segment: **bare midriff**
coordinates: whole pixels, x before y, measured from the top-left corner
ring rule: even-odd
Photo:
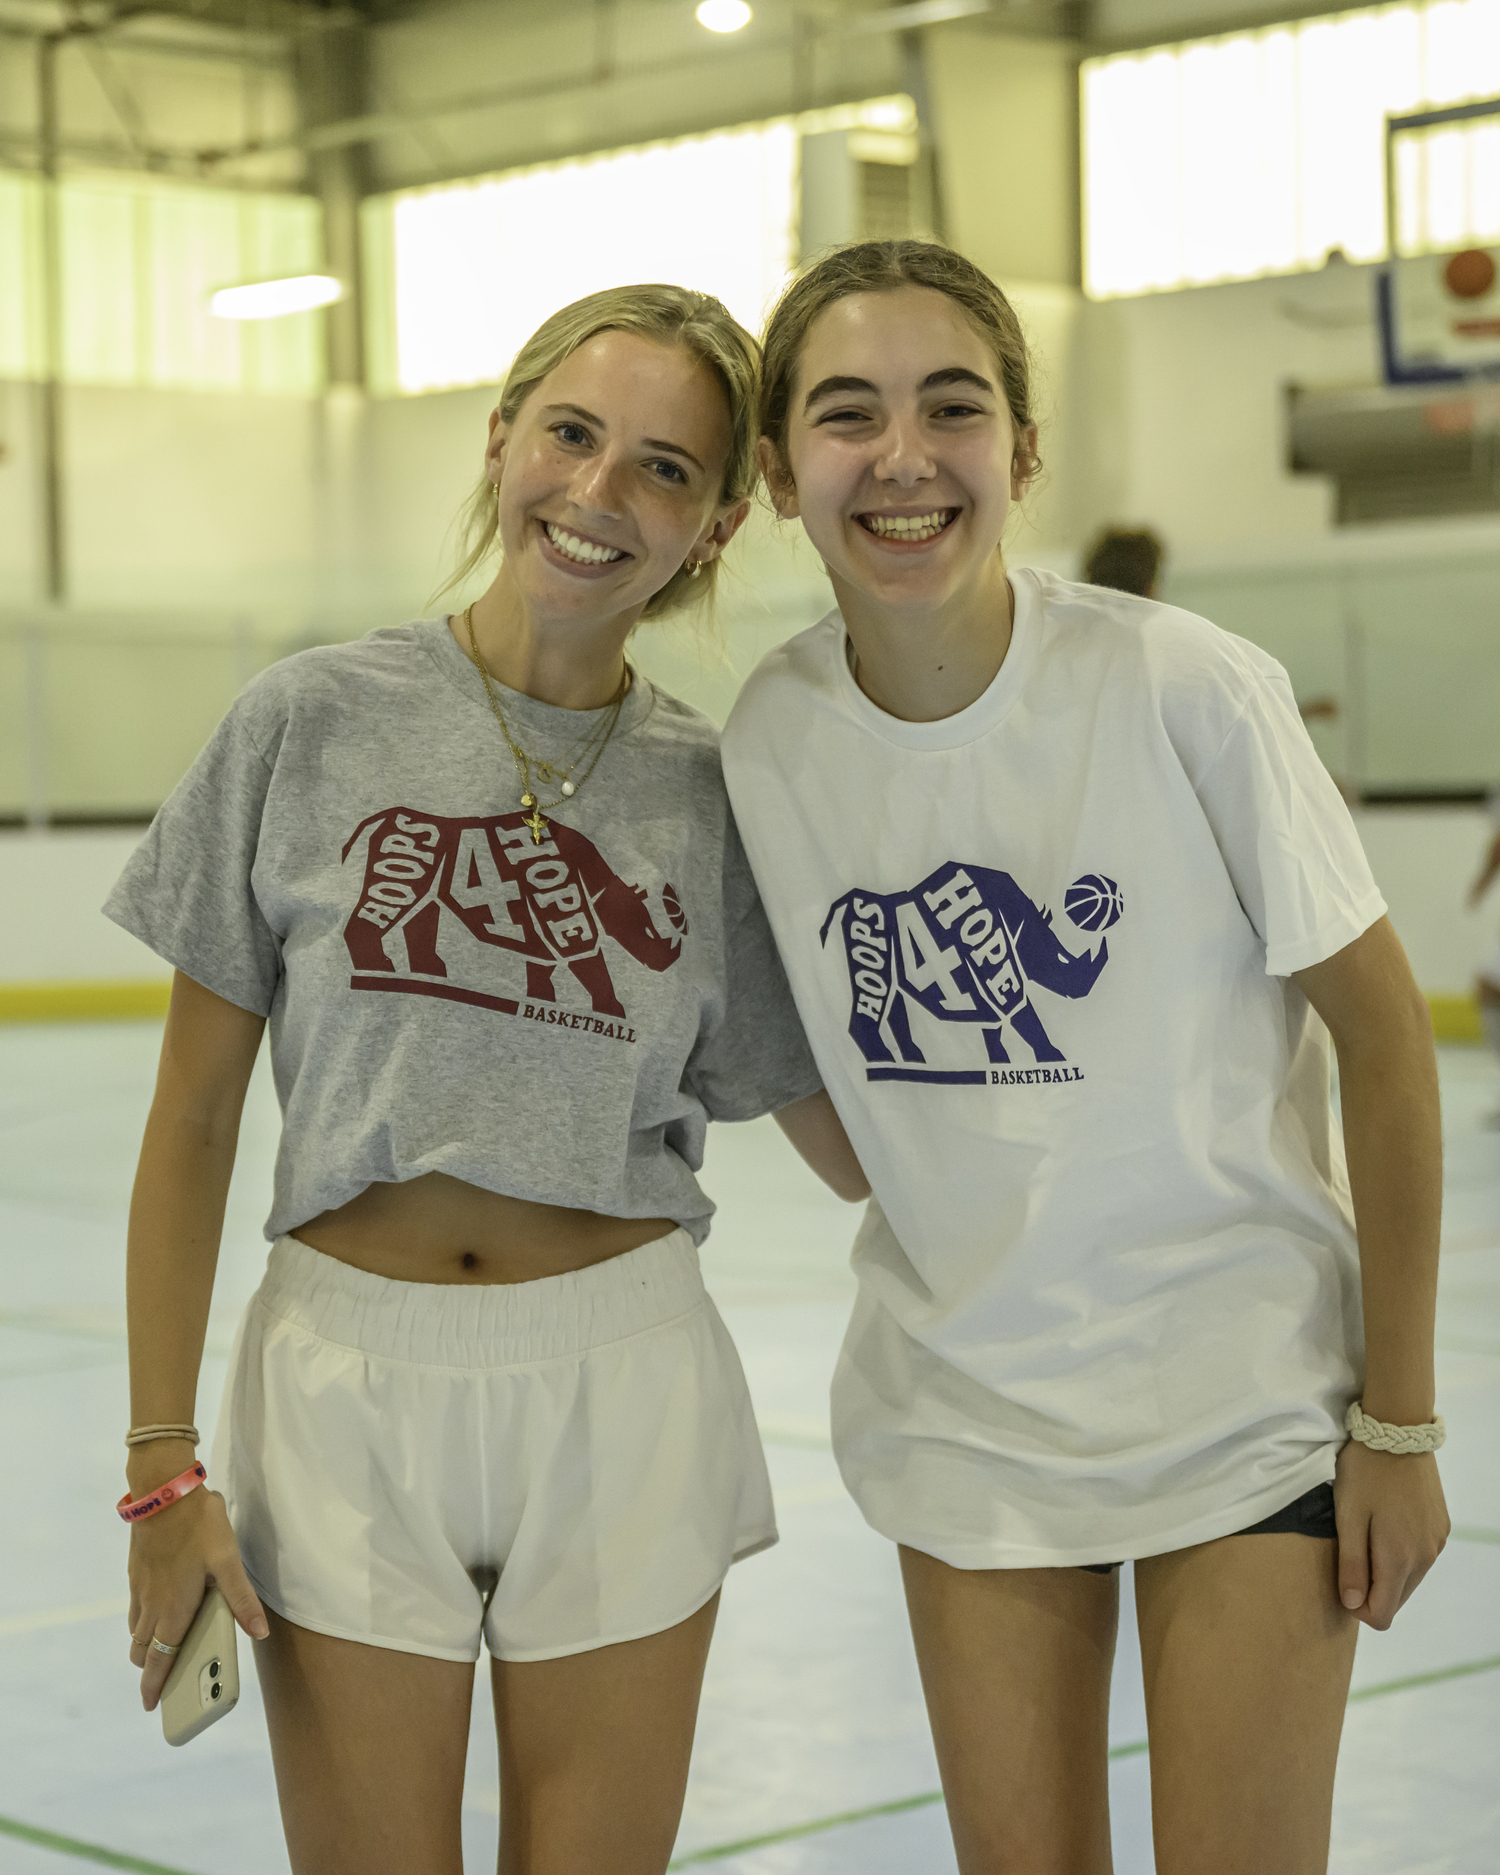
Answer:
[[[536,1203],[494,1193],[437,1172],[398,1184],[374,1183],[347,1204],[311,1219],[292,1233],[298,1240],[327,1255],[388,1280],[419,1283],[521,1283],[558,1275],[608,1260],[672,1232],[677,1224],[666,1218],[620,1218],[572,1208]]]

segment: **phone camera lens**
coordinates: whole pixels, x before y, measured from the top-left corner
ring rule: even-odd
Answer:
[[[215,1681],[212,1686],[211,1691],[211,1698],[216,1699],[221,1698],[223,1687],[221,1682]]]
[[[220,1671],[220,1662],[214,1659],[210,1664],[208,1670],[210,1679],[217,1679]]]

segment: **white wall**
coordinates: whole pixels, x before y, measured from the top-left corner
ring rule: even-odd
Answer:
[[[1494,891],[1478,912],[1467,909],[1466,895],[1496,829],[1486,813],[1477,808],[1382,808],[1362,810],[1357,816],[1359,830],[1376,879],[1388,901],[1391,919],[1406,949],[1420,984],[1429,994],[1458,995],[1469,990],[1482,962],[1492,958],[1500,925],[1500,891]]]
[[[492,392],[482,389],[406,399],[263,400],[135,391],[76,390],[70,396],[73,605],[56,613],[31,599],[34,565],[0,567],[0,815],[26,812],[31,774],[26,747],[33,707],[21,634],[40,628],[46,637],[41,710],[51,811],[99,815],[151,811],[165,797],[251,673],[304,643],[337,640],[431,613],[433,596],[459,558],[456,521],[480,473]],[[822,615],[832,602],[827,583],[798,526],[783,526],[760,506],[727,558],[715,620],[670,620],[641,627],[631,652],[651,676],[722,722],[742,678],[768,647]],[[6,522],[25,510],[23,479],[0,481],[0,535],[16,540]],[[441,603],[455,610],[484,587],[487,573]],[[6,516],[6,487],[17,499]]]
[[[940,145],[940,194],[947,238],[994,278],[1076,285],[1079,279],[1078,248],[1079,209],[1077,147],[1078,47],[1068,40],[1022,38],[960,26],[930,29],[923,38],[935,133]]]
[[[1500,518],[1470,516],[1446,520],[1351,527],[1295,540],[1264,538],[1216,553],[1203,544],[1173,551],[1162,596],[1260,645],[1285,665],[1299,701],[1332,696],[1341,710],[1337,722],[1312,724],[1313,739],[1331,771],[1369,792],[1467,791],[1500,781],[1500,632]]]
[[[1077,291],[1076,46],[948,25],[923,36],[948,237],[1009,287],[1036,344],[1042,453],[1049,467],[1021,543],[1064,563],[1105,520],[1150,520],[1178,553],[1326,534],[1332,522],[1327,484],[1287,472],[1281,433],[1283,383],[1373,382],[1377,376],[1368,269],[1089,303]],[[442,567],[441,538],[477,464],[488,400],[485,390],[408,400],[299,400],[77,389],[65,393],[67,522],[75,604],[273,607],[340,631],[358,630],[360,617],[418,608]],[[578,64],[578,46],[558,49],[554,9],[529,3],[506,10],[507,57],[499,58],[495,8],[447,7],[378,29],[375,60],[400,96],[414,98],[488,82]],[[12,384],[0,386],[0,604],[31,601],[41,589],[35,387]],[[660,132],[676,82],[656,83],[654,121],[633,72],[659,57],[702,56],[727,84],[730,71],[685,10],[636,1],[620,11],[630,28],[609,110],[586,85],[617,139]],[[828,43],[809,65],[808,86],[889,88],[903,77],[887,35]],[[523,135],[513,112],[487,112],[438,127],[453,164],[500,161],[504,138]],[[782,106],[753,87],[723,92],[721,122]],[[786,7],[765,6],[746,35],[780,43]],[[561,137],[571,119],[559,103],[547,136]],[[699,112],[721,78],[681,104]],[[777,86],[791,84],[786,56],[776,51]]]
[[[0,832],[0,870],[8,914],[0,924],[0,984],[66,981],[167,979],[172,971],[149,949],[103,916],[100,906],[141,837],[140,828],[105,831]]]
[[[1292,541],[1329,532],[1333,524],[1332,489],[1325,479],[1291,474],[1285,462],[1283,387],[1289,382],[1317,385],[1379,382],[1380,376],[1372,307],[1373,269],[1338,266],[1318,276],[1264,280],[1087,303],[1083,315],[1083,348],[1076,377],[1068,387],[1093,438],[1095,518],[1150,522],[1177,551],[1193,552],[1251,542]],[[1350,324],[1311,324],[1324,312]]]
[[[0,984],[44,981],[163,977],[170,973],[145,947],[110,923],[98,909],[140,836],[139,830],[113,832],[0,833],[0,873],[10,914],[0,924]],[[1358,828],[1421,987],[1430,994],[1461,995],[1469,990],[1480,961],[1492,951],[1500,918],[1500,889],[1478,914],[1465,910],[1464,897],[1494,828],[1479,809],[1365,809],[1358,816]]]
[[[1088,303],[1076,282],[1075,45],[1010,38],[964,23],[923,35],[949,236],[1007,285],[1033,340],[1044,477],[1012,529],[1008,556],[1073,571],[1088,537],[1106,521],[1148,521],[1166,536],[1175,573],[1230,564],[1237,555],[1293,558],[1336,538],[1327,483],[1287,472],[1281,429],[1283,384],[1375,381],[1369,270],[1334,267],[1319,275]],[[73,388],[65,394],[67,515],[74,604],[120,614],[118,643],[73,659],[53,701],[59,749],[97,752],[65,806],[81,810],[151,806],[165,754],[200,742],[233,692],[233,660],[204,655],[197,678],[171,646],[135,647],[161,609],[197,617],[220,639],[236,617],[253,627],[257,662],[305,639],[349,636],[421,612],[454,559],[449,529],[478,472],[491,393],[483,388],[412,399],[273,399]],[[413,99],[570,68],[585,81],[572,102],[551,107],[548,135],[608,141],[668,128],[662,97],[687,114],[712,107],[718,121],[810,100],[830,88],[877,90],[911,78],[889,36],[825,43],[798,76],[780,43],[790,15],[782,0],[762,5],[748,34],[767,50],[744,64],[714,49],[677,0],[630,0],[619,9],[618,88],[593,84],[577,33],[560,45],[557,7],[530,0],[506,9],[504,49],[492,6],[443,7],[379,28],[375,58],[393,98]],[[648,627],[636,644],[647,669],[718,717],[759,652],[828,604],[827,584],[796,528],[778,530],[756,518],[720,609],[727,661],[686,626]],[[0,383],[0,610],[33,607],[40,583],[34,386]],[[492,111],[440,123],[429,155],[435,168],[513,159],[531,119]],[[24,783],[17,735],[20,653],[0,642],[0,812],[16,812]],[[651,62],[691,55],[714,67],[702,90],[642,76]],[[391,177],[421,154],[410,138],[379,153]],[[595,14],[567,0],[566,20],[592,33]],[[1442,719],[1442,685],[1422,691],[1430,720]],[[154,762],[121,755],[130,731]],[[599,120],[567,115],[591,99]],[[737,91],[732,73],[760,75]]]

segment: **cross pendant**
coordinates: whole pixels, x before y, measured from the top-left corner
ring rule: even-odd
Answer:
[[[540,845],[547,825],[541,814],[539,806],[534,806],[531,816],[522,822],[531,830],[534,845]]]

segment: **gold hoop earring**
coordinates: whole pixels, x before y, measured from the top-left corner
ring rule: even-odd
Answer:
[[[702,570],[704,562],[700,560],[684,562],[684,570],[690,578],[697,578]]]

